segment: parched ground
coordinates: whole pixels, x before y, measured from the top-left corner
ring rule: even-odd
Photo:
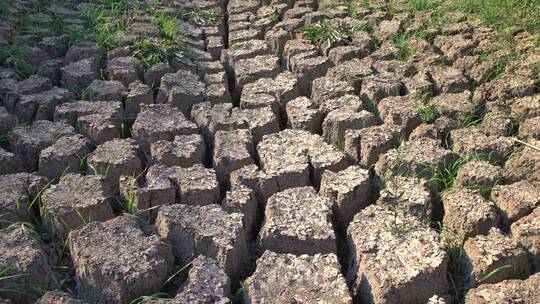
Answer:
[[[536,1],[423,0],[365,1],[307,0],[239,0],[129,1],[13,0],[0,3],[0,303],[540,303],[540,3]]]

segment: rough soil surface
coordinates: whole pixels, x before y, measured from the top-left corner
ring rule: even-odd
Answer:
[[[540,47],[533,35],[521,30],[504,35],[472,16],[442,5],[455,0],[378,0],[360,1],[316,0],[112,0],[106,1],[17,0],[0,3],[0,303],[280,303],[540,303]]]

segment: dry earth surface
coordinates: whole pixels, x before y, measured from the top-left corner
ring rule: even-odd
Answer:
[[[540,303],[540,37],[533,26],[504,28],[497,16],[452,6],[455,1],[217,0],[124,1],[14,0],[0,3],[0,303]],[[520,1],[524,14],[538,13],[539,1]]]

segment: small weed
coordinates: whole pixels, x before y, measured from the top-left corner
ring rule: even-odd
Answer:
[[[131,48],[133,50],[134,54],[143,64],[143,68],[146,70],[156,63],[164,62],[168,62],[169,58],[175,54],[181,51],[181,45],[178,44],[170,40],[155,40],[146,39],[135,42]]]
[[[485,82],[489,82],[498,78],[502,75],[509,63],[518,59],[519,59],[519,55],[515,53],[511,53],[511,54],[500,56],[496,56],[494,59],[494,69],[486,76],[485,81]]]
[[[447,276],[450,287],[450,293],[453,303],[460,303],[463,298],[465,290],[465,283],[466,275],[462,266],[463,260],[464,262],[465,253],[464,249],[465,237],[453,233],[443,228],[439,222],[439,227],[438,228],[441,232],[442,241],[446,252],[448,253],[448,269]]]
[[[297,32],[303,33],[307,33],[307,39],[313,44],[318,44],[327,41],[333,44],[340,41],[351,42],[354,32],[358,29],[349,29],[342,25],[333,26],[326,20],[324,20],[312,26],[305,26],[298,29]]]
[[[416,12],[425,11],[432,9],[441,3],[440,2],[439,0],[410,0],[409,3],[409,8],[412,12]]]
[[[391,39],[393,43],[398,49],[398,53],[397,58],[402,61],[407,61],[415,52],[415,50],[409,48],[407,44],[407,37],[403,34],[397,34],[399,35],[394,35]]]
[[[332,146],[336,149],[340,151],[344,151],[344,143],[339,141],[340,140],[336,139],[332,142]]]
[[[540,82],[540,61],[536,62],[534,67],[535,69],[536,75],[535,73],[537,80],[539,80]]]
[[[177,14],[178,18],[184,21],[194,23],[200,26],[204,26],[213,25],[217,23],[221,20],[221,16],[218,11],[212,10],[208,10],[204,11],[187,9],[178,9]]]
[[[424,123],[428,124],[432,123],[438,118],[439,118],[440,114],[436,106],[431,104],[429,105],[423,104],[421,104],[416,107],[416,111],[420,116],[422,123]]]
[[[182,33],[180,29],[180,25],[177,19],[163,14],[162,14],[152,17],[151,23],[159,26],[162,34],[165,38],[173,40],[177,37],[179,37]]]
[[[238,42],[234,44],[230,47],[235,50],[242,49],[248,46],[250,44],[247,42]]]
[[[455,157],[449,161],[444,163],[440,168],[433,168],[429,169],[432,171],[431,183],[435,185],[437,189],[441,192],[445,192],[451,189],[455,182],[458,172],[468,161],[468,159],[464,157],[457,158]]]
[[[280,18],[279,14],[278,14],[275,12],[273,12],[269,17],[270,21],[274,24],[278,23]]]

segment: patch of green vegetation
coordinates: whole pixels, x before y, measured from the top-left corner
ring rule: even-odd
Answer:
[[[391,39],[393,43],[398,49],[397,59],[402,61],[406,61],[412,56],[413,56],[416,51],[415,50],[408,47],[408,43],[407,36],[403,34],[392,35]]]
[[[172,41],[168,40],[155,40],[146,39],[137,41],[132,45],[131,49],[133,50],[134,54],[143,64],[143,68],[146,70],[156,63],[164,62],[168,62],[169,58],[175,54],[181,51],[181,45]]]
[[[182,32],[178,20],[165,14],[160,14],[151,18],[151,23],[159,26],[162,34],[165,38],[173,40],[179,36],[180,36]]]
[[[274,13],[270,14],[269,18],[272,23],[275,24],[279,22],[280,18],[279,14],[276,12],[272,12]]]
[[[39,68],[28,64],[23,58],[27,55],[30,50],[28,46],[22,44],[16,40],[7,48],[0,49],[0,65],[6,65],[14,69],[19,76],[23,78],[28,78],[29,76],[37,74],[39,72]]]
[[[440,114],[436,106],[431,104],[432,105],[421,104],[416,107],[417,114],[418,113],[419,114],[421,119],[422,123],[430,124],[434,122],[436,119],[440,117]]]
[[[308,40],[313,44],[318,44],[327,41],[332,44],[340,41],[351,42],[353,35],[358,29],[345,27],[343,24],[332,25],[328,20],[324,20],[314,25],[306,26],[299,28],[296,32],[302,33],[306,33]]]
[[[447,276],[450,287],[451,302],[457,304],[462,302],[465,291],[465,284],[466,274],[462,265],[464,261],[465,255],[464,247],[465,237],[454,234],[444,228],[443,229],[439,222],[439,228],[441,232],[444,248],[448,255],[448,267]]]
[[[500,56],[494,55],[492,58],[494,66],[493,70],[489,72],[485,78],[484,82],[489,82],[493,80],[498,79],[505,71],[507,66],[512,62],[519,59],[520,58],[519,54],[512,52],[512,53]]]
[[[126,24],[122,19],[113,19],[108,22],[103,23],[96,27],[96,44],[108,50],[118,47],[120,39],[125,36]]]
[[[222,18],[219,12],[215,10],[199,10],[187,9],[183,8],[177,10],[178,18],[184,21],[194,23],[200,26],[206,26],[215,24],[219,22]]]
[[[441,192],[445,192],[451,189],[455,182],[458,172],[469,160],[464,157],[454,157],[448,161],[444,162],[440,168],[431,168],[432,176],[430,182],[435,185],[437,189]]]
[[[540,80],[540,61],[538,61],[537,63],[536,61],[534,68],[535,68],[536,76],[537,80]]]
[[[409,0],[409,9],[413,12],[417,12],[430,10],[434,8],[438,5],[440,5],[440,0]]]

